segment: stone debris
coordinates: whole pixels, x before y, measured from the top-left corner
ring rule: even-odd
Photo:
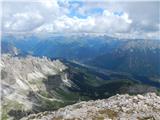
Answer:
[[[160,120],[160,96],[158,96],[154,93],[146,93],[148,94],[142,95],[130,96],[126,94],[124,95],[116,95],[111,97],[107,99],[93,101],[83,102],[85,101],[76,104],[67,106],[56,111],[50,112],[44,112],[36,114],[28,115],[30,116],[20,119],[23,120]]]

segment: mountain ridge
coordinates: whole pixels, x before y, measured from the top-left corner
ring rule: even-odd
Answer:
[[[127,93],[132,94],[136,94],[140,93],[142,94],[148,92],[158,92],[158,89],[152,86],[149,86],[139,82],[138,80],[139,79],[135,80],[131,77],[127,75],[119,74],[121,73],[110,72],[106,74],[101,73],[92,69],[73,63],[65,61],[59,60],[52,60],[45,57],[39,58],[41,57],[36,57],[30,56],[20,57],[8,54],[2,54],[1,68],[2,68],[1,72],[2,96],[2,109],[4,110],[2,113],[2,120],[10,119],[14,119],[18,120],[23,117],[32,113],[36,113],[45,111],[56,110],[59,108],[75,103],[79,101],[101,99],[109,97],[118,93],[123,94]]]

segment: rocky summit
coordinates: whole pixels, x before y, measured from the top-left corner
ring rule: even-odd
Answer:
[[[82,102],[59,109],[59,110],[51,112],[42,112],[37,114],[33,114],[20,120],[160,120],[160,96],[158,96],[154,93],[148,93],[144,95],[139,95],[131,96],[127,94],[121,95],[118,94],[107,99],[98,100],[94,101],[93,100],[86,102]]]

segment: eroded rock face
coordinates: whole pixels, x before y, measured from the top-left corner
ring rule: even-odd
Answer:
[[[13,112],[21,111],[25,111],[26,112],[31,111],[33,110],[33,106],[37,104],[35,100],[31,100],[33,97],[29,94],[32,93],[37,96],[35,97],[38,99],[42,98],[45,99],[53,101],[58,101],[58,100],[54,94],[53,94],[52,98],[48,98],[40,93],[42,91],[46,93],[47,93],[47,89],[44,83],[46,80],[48,76],[54,76],[58,75],[61,77],[58,79],[63,85],[67,81],[63,82],[64,76],[62,72],[68,68],[62,63],[58,60],[50,61],[52,60],[45,58],[47,57],[40,58],[31,56],[23,57],[25,58],[19,57],[13,57],[12,55],[8,54],[2,54],[1,59],[1,82],[2,90],[1,88],[2,98],[2,105],[3,111],[2,115],[4,120],[7,119],[13,119],[8,116],[9,112],[10,113],[17,116],[20,116],[19,114],[17,115]],[[65,80],[67,79],[66,77]]]
[[[107,99],[99,100],[94,101],[82,102],[62,108],[57,111],[51,112],[45,112],[37,114],[33,114],[29,116],[26,118],[22,118],[22,120],[160,120],[160,96],[158,96],[154,93],[148,93],[144,95],[130,96],[128,94],[122,95],[116,95]]]

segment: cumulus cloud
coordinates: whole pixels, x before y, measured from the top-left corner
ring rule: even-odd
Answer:
[[[35,29],[36,32],[41,32],[48,31],[57,33],[61,33],[65,32],[70,33],[85,33],[83,32],[92,33],[109,33],[111,34],[115,32],[127,32],[131,23],[132,23],[132,20],[130,20],[127,13],[124,13],[124,14],[120,16],[116,15],[113,14],[115,13],[111,13],[108,11],[104,11],[102,15],[96,16],[90,16],[85,19],[80,18],[76,17],[72,17],[72,18],[67,16],[63,16],[59,17],[50,24],[46,24],[39,27],[40,28]]]
[[[25,2],[3,2],[2,7],[3,11],[2,12],[2,31],[7,33],[8,32],[21,32],[50,33],[104,33],[113,36],[121,37],[138,38],[157,38],[159,35],[159,26],[160,28],[159,19],[159,10],[158,12],[160,2],[156,1],[150,2],[126,2],[128,1],[122,2],[91,2],[90,0],[82,1],[81,0],[77,1],[61,0],[62,1],[54,0],[39,0],[39,2],[23,1]]]
[[[12,16],[12,20],[10,21],[11,20],[6,21],[4,25],[5,29],[5,30],[10,31],[14,31],[18,32],[25,31],[30,31],[37,27],[43,23],[43,17],[38,13],[27,12],[25,13],[17,13]]]

